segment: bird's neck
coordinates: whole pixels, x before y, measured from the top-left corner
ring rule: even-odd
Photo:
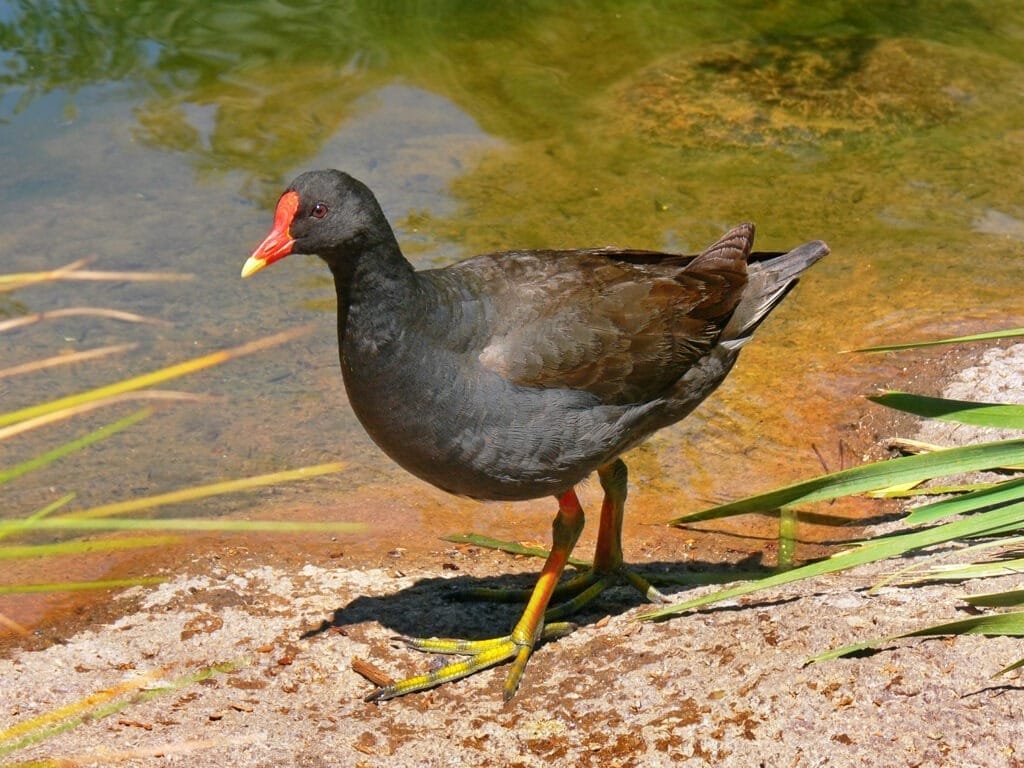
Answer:
[[[346,351],[346,342],[355,339],[373,346],[383,346],[389,343],[402,326],[401,320],[411,313],[415,313],[417,286],[416,274],[412,266],[404,257],[393,237],[361,249],[358,255],[329,263],[334,279],[338,304],[338,336],[342,354]]]

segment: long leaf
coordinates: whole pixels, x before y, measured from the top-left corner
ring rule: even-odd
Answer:
[[[933,453],[914,455],[856,467],[812,479],[670,520],[669,524],[689,523],[716,519],[741,514],[773,510],[792,505],[827,500],[877,489],[954,474],[991,468],[1024,461],[1024,440],[1016,439],[950,449]]]
[[[515,542],[507,542],[483,535],[470,533],[444,535],[441,540],[459,544],[469,544],[517,555],[545,558],[549,555],[549,551],[541,547],[526,546]],[[571,557],[566,561],[571,565],[578,567],[590,566],[590,562]]]
[[[49,320],[81,316],[93,316],[109,318],[125,322],[158,325],[170,325],[166,321],[156,318],[148,317],[129,312],[96,307],[72,307],[35,313],[7,319],[0,322],[0,332],[6,332],[18,328]]]
[[[905,438],[893,438],[888,441],[891,447],[899,450],[904,453],[911,454],[934,452],[948,450],[947,446],[934,445],[921,441]],[[1005,466],[993,469],[1012,471],[1024,471],[1024,465],[1017,466]]]
[[[903,522],[909,526],[914,526],[930,522],[949,515],[970,513],[985,507],[1024,499],[1024,478],[1017,478],[994,485],[987,485],[967,494],[953,498],[940,500],[915,509]]]
[[[1024,605],[1024,589],[993,593],[964,596],[962,599],[970,605],[978,607],[1000,607],[1004,608]]]
[[[156,685],[164,676],[167,670],[159,669],[100,691],[95,692],[81,699],[12,726],[0,732],[0,756],[7,754],[74,728],[87,719],[95,721],[116,713],[134,704],[142,703],[192,684],[212,678],[216,674],[230,673],[247,665],[247,661],[241,660],[223,663],[194,672],[170,681],[163,685]]]
[[[169,545],[181,540],[180,536],[167,535],[160,536],[126,537],[84,541],[73,541],[34,545],[8,545],[0,546],[0,560],[26,559],[53,556],[82,555],[103,551],[111,551]]]
[[[838,658],[889,643],[901,638],[944,635],[978,634],[992,636],[1024,636],[1024,612],[1010,612],[974,617],[967,619],[935,625],[908,632],[848,645],[841,648],[831,650],[808,659],[806,663],[814,663]]]
[[[1024,503],[1018,503],[974,515],[965,519],[957,520],[934,527],[869,541],[849,550],[843,551],[827,559],[751,582],[715,592],[642,615],[640,619],[661,620],[715,602],[731,599],[751,593],[881,560],[933,545],[965,537],[984,535],[1011,525],[1024,526]]]
[[[171,504],[195,501],[213,496],[253,489],[269,485],[305,480],[326,474],[338,472],[346,468],[347,464],[343,462],[333,462],[324,464],[277,472],[246,478],[193,487],[161,494],[98,506],[65,514],[60,519],[78,519],[107,517],[154,509]]]
[[[1005,429],[1024,429],[1024,405],[987,403],[921,396],[902,392],[892,391],[876,396],[869,396],[870,401],[898,410],[927,418],[933,418],[977,426]]]
[[[41,272],[25,273],[17,273],[0,275],[0,291],[11,291],[38,282],[42,282],[54,279],[58,279],[76,270],[82,269],[94,260],[90,257],[86,257],[74,261],[62,267]]]
[[[951,494],[963,494],[994,487],[997,483],[963,483],[961,484],[937,485],[930,485],[926,487],[904,488],[892,488],[869,492],[864,495],[870,498],[886,498],[890,499],[905,498],[916,498],[932,496],[945,496]]]
[[[1024,666],[1024,658],[1021,658],[1000,670],[996,675],[1002,675],[1008,672],[1019,668]]]
[[[8,283],[21,285],[31,283],[61,280],[96,281],[141,282],[166,281],[187,281],[193,279],[194,275],[186,273],[89,270],[78,269],[73,271],[61,270],[53,270],[46,272],[13,273],[0,276],[0,283]]]
[[[88,581],[84,582],[61,582],[26,584],[0,585],[0,595],[13,594],[42,593],[112,589],[134,586],[147,586],[161,583],[165,581],[164,577],[155,576],[132,578]]]
[[[925,572],[916,574],[911,578],[904,578],[898,579],[899,583],[909,583],[951,581],[988,578],[1024,573],[1024,559],[1019,559],[996,560],[988,562],[950,565],[936,565],[931,567]]]
[[[142,282],[147,281],[174,281],[191,280],[193,275],[185,273],[171,273],[124,271],[99,271],[82,269],[91,262],[92,258],[83,258],[70,263],[62,267],[43,271],[20,273],[12,273],[0,275],[0,291],[10,291],[39,283],[60,280],[109,280]]]
[[[1019,337],[1024,335],[1024,328],[1018,328],[936,340],[870,347],[855,349],[850,352],[875,353],[913,349],[934,346],[988,340]]]
[[[224,520],[195,518],[125,519],[57,517],[39,520],[27,525],[25,521],[0,521],[0,531],[13,529],[18,531],[35,530],[117,530],[140,531],[165,530],[203,532],[265,532],[288,533],[311,532],[356,532],[364,529],[365,525],[356,523],[316,521],[312,522],[269,520]]]
[[[6,754],[21,745],[10,745],[12,740],[86,712],[121,696],[144,690],[163,677],[165,671],[158,669],[129,680],[118,683],[107,689],[95,692],[80,700],[49,711],[25,721],[10,726],[0,731],[0,755]]]
[[[152,389],[142,391],[121,393],[86,402],[8,425],[0,428],[0,440],[6,440],[29,431],[40,428],[102,408],[122,402],[139,400],[152,401],[197,402],[212,399],[208,396],[192,393]]]

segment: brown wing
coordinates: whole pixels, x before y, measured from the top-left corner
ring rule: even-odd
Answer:
[[[488,333],[479,348],[479,363],[506,378],[524,386],[586,390],[607,403],[641,402],[657,396],[708,351],[731,316],[746,285],[746,263],[753,237],[753,227],[747,224],[733,230],[697,257],[608,249],[577,251],[515,252],[479,257],[464,264],[485,280],[494,302],[488,317]]]

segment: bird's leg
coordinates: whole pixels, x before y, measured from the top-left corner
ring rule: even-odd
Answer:
[[[662,603],[670,601],[644,578],[624,565],[622,550],[622,529],[628,482],[628,469],[620,458],[598,469],[598,476],[605,494],[603,502],[594,559],[591,569],[561,583],[555,593],[556,600],[566,595],[570,598],[549,611],[546,618],[549,622],[571,615],[582,608],[609,587],[624,581],[638,590],[648,601]]]
[[[622,543],[622,528],[624,516],[624,509],[628,485],[628,470],[621,458],[598,469],[599,480],[605,493],[603,502],[593,565],[593,570],[609,573],[614,572],[623,564]]]
[[[553,545],[521,618],[508,636],[486,640],[428,639],[402,638],[410,647],[429,652],[468,655],[467,659],[453,663],[431,672],[416,676],[378,689],[367,696],[366,701],[382,701],[466,677],[487,668],[511,659],[512,665],[504,683],[504,697],[507,702],[516,692],[533,649],[544,632],[546,609],[584,524],[583,510],[574,490],[570,490],[559,498],[559,510],[553,523]]]
[[[622,529],[628,484],[628,470],[622,459],[617,459],[597,469],[604,494],[594,559],[591,568],[558,584],[552,596],[553,608],[548,610],[545,619],[549,626],[577,612],[610,587],[624,582],[633,586],[650,602],[663,603],[671,602],[646,579],[624,565],[622,550]],[[487,588],[466,589],[458,594],[459,599],[476,599],[503,602],[524,602],[530,594],[526,591]]]

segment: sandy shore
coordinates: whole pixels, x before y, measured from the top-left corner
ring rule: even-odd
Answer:
[[[10,763],[61,757],[68,765],[297,766],[980,766],[1024,766],[1024,690],[1020,671],[993,679],[998,669],[1024,655],[1019,639],[974,637],[900,641],[873,655],[804,667],[805,658],[835,646],[967,616],[956,596],[1020,586],[1018,579],[865,591],[891,564],[878,564],[657,624],[636,622],[643,608],[628,590],[613,590],[583,617],[576,633],[538,649],[519,693],[510,705],[501,704],[502,669],[378,706],[361,701],[372,686],[350,668],[354,659],[367,659],[394,676],[424,667],[430,661],[391,642],[393,634],[487,635],[513,622],[516,608],[447,601],[451,588],[537,567],[535,561],[515,561],[495,553],[463,547],[442,549],[438,560],[385,567],[333,567],[327,557],[298,568],[235,559],[228,568],[213,552],[198,555],[186,574],[152,588],[133,588],[113,597],[108,619],[40,650],[14,652],[0,661],[0,729],[14,727],[88,698],[99,707],[83,723],[3,756]],[[992,349],[948,384],[947,396],[1020,401],[1024,345]],[[926,430],[919,437],[936,442],[974,440],[964,429]]]

